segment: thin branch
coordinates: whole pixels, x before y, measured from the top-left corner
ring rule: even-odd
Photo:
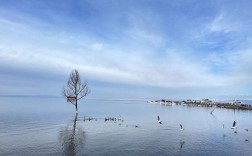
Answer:
[[[77,106],[77,102],[80,98],[81,99],[87,95],[91,92],[89,88],[86,80],[82,82],[78,71],[75,68],[70,74],[67,84],[67,86],[63,88],[62,93],[62,95],[68,99],[70,97],[76,97],[77,101],[75,100],[66,100],[71,103]]]

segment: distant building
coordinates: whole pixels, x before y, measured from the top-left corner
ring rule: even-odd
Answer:
[[[208,99],[203,99],[202,98],[201,103],[209,104],[213,102],[212,101]]]
[[[243,103],[241,101],[237,100],[233,100],[230,102],[228,102],[232,105],[237,106],[241,106]]]

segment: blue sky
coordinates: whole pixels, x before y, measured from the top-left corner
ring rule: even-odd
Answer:
[[[87,1],[83,0],[0,0],[0,95],[49,95],[58,96],[66,82],[72,69],[78,69],[82,77],[88,80],[92,92],[88,98],[194,98],[252,98],[252,11],[252,2],[248,0],[235,1],[231,0],[202,1],[198,0],[185,1],[173,0],[92,0]]]

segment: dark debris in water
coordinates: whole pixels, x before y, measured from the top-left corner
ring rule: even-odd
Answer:
[[[112,117],[98,118],[97,118],[86,116],[85,115],[83,120],[84,122],[87,121],[95,121],[102,120],[106,122],[112,122],[110,121],[115,122],[124,122],[124,120],[120,118]]]
[[[118,123],[118,126],[121,127],[129,127],[140,128],[140,126],[138,125],[134,125],[124,124],[124,119],[120,118],[122,117],[120,115],[119,118],[113,117],[97,118],[88,116],[84,116],[84,117],[83,121],[86,122],[98,121],[102,121],[106,123],[108,122],[109,123]]]

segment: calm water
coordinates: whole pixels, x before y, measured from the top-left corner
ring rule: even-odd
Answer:
[[[252,155],[252,130],[246,131],[244,129],[252,129],[252,112],[246,111],[236,111],[224,109],[215,109],[213,116],[209,113],[212,108],[193,107],[181,106],[165,106],[154,104],[150,104],[143,102],[90,100],[82,100],[79,104],[79,113],[77,117],[73,106],[67,103],[62,98],[11,98],[0,98],[0,155],[101,155]],[[124,121],[109,121],[105,122],[104,117],[109,117],[122,118]],[[237,133],[230,129],[233,120],[237,121]],[[97,119],[90,121],[83,121],[85,115]],[[157,123],[157,115],[159,115],[163,123],[162,125]],[[185,131],[180,130],[179,126],[180,122],[183,126]],[[223,123],[225,126],[224,130],[222,127]],[[244,140],[249,138],[250,142]]]

